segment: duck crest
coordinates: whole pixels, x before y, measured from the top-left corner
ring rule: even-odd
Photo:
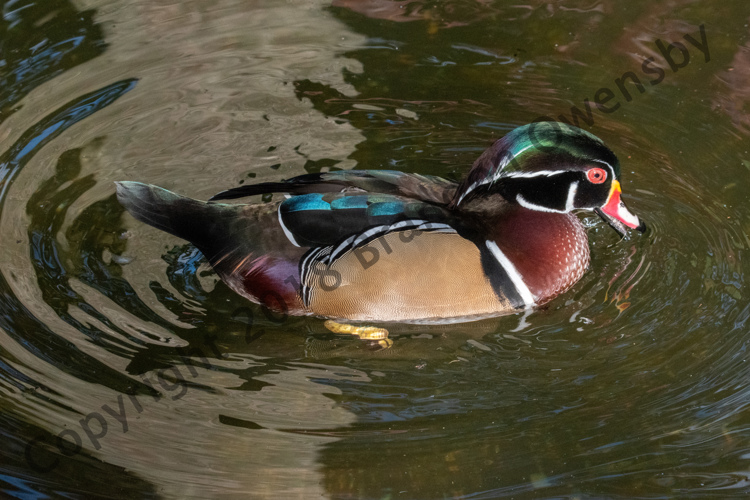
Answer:
[[[491,188],[499,179],[514,177],[529,177],[552,173],[572,167],[582,167],[585,162],[597,162],[611,166],[615,178],[620,176],[620,167],[617,158],[598,137],[579,128],[559,122],[535,122],[514,129],[496,142],[475,161],[468,175],[456,191],[450,207],[455,208],[482,187]]]

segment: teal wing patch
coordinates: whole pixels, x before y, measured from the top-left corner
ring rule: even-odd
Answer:
[[[362,233],[370,228],[389,225],[408,220],[426,222],[434,222],[447,223],[450,216],[446,209],[417,200],[398,196],[380,194],[311,193],[292,197],[281,203],[278,210],[279,221],[288,237],[296,244],[303,247],[315,247],[333,245],[353,235]]]

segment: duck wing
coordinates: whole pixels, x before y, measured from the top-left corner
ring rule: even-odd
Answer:
[[[458,223],[454,216],[445,208],[422,201],[397,195],[366,193],[362,194],[342,193],[312,193],[294,196],[282,202],[278,208],[278,222],[289,240],[295,245],[301,247],[319,247],[339,244],[348,239],[358,245],[391,231],[416,229],[429,230],[434,227],[447,227]]]
[[[280,303],[296,308],[302,264],[306,257],[310,265],[328,265],[350,251],[364,247],[378,237],[399,231],[420,232],[456,232],[451,225],[453,216],[447,209],[403,196],[366,193],[313,193],[294,196],[280,203],[269,203],[256,205],[209,203],[185,197],[159,187],[135,182],[117,182],[117,199],[138,220],[193,243],[205,256],[224,281],[239,293],[259,302],[267,303],[266,296],[282,298]]]

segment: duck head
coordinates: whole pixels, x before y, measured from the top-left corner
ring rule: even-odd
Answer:
[[[499,140],[478,158],[467,177],[459,187],[452,202],[452,207],[460,207],[480,197],[498,193],[507,201],[535,211],[565,213],[580,209],[593,210],[623,237],[629,227],[644,233],[646,225],[627,209],[621,198],[620,173],[619,161],[613,152],[597,137],[579,128],[558,122],[536,122],[515,129]]]

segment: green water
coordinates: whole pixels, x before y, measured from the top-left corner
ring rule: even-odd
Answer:
[[[518,4],[483,1],[414,2],[337,0],[239,1],[21,1],[5,2],[0,29],[0,403],[0,496],[24,498],[744,498],[750,494],[750,307],[744,287],[750,228],[746,188],[750,163],[750,12],[745,1],[571,1]],[[361,341],[333,335],[317,319],[276,316],[239,298],[219,281],[193,246],[133,220],[114,199],[114,180],[150,182],[202,200],[238,185],[333,169],[386,168],[459,178],[494,139],[541,116],[572,121],[601,137],[621,159],[624,199],[651,229],[622,240],[596,216],[583,214],[592,250],[591,268],[570,291],[532,314],[443,327],[391,326],[394,348],[377,351]]]

